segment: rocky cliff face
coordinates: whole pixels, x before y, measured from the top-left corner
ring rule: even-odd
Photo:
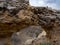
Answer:
[[[6,37],[6,38],[11,36],[12,34],[12,33],[20,31],[20,30],[29,26],[33,26],[31,25],[36,26],[40,26],[45,30],[47,34],[46,37],[47,37],[54,42],[56,42],[56,40],[60,41],[59,37],[60,39],[59,35],[60,37],[60,30],[59,32],[60,28],[60,11],[54,10],[47,7],[32,7],[27,3],[29,2],[26,3],[22,0],[21,4],[17,4],[20,5],[16,7],[16,5],[14,6],[15,3],[13,4],[14,5],[12,6],[17,8],[13,8],[9,9],[5,7],[6,8],[0,8],[0,38],[2,38]],[[17,1],[17,3],[18,3],[18,2]],[[11,11],[11,9],[12,9],[12,10]]]

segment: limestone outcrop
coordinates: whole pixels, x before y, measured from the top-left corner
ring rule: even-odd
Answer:
[[[0,7],[0,38],[6,38],[11,37],[11,35],[15,32],[17,32],[22,31],[20,30],[29,26],[39,26],[43,27],[41,28],[45,30],[44,31],[47,33],[46,37],[51,41],[56,42],[56,40],[60,41],[60,36],[59,38],[60,34],[60,11],[52,9],[51,9],[48,7],[34,7],[29,5],[27,1],[26,3],[22,0],[23,1],[19,4],[18,4],[19,6],[16,7],[16,5],[14,6],[15,2],[13,5],[13,7],[15,7],[17,8],[13,8],[9,9],[6,7],[2,7],[4,8]],[[18,2],[19,2],[18,0],[17,4]]]

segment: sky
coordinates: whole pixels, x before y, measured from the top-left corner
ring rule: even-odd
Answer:
[[[29,0],[29,4],[32,6],[38,7],[42,6],[43,7],[47,7],[45,6],[52,7],[54,9],[59,9],[60,11],[60,0]]]

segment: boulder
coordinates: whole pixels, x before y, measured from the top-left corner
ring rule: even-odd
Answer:
[[[21,31],[13,34],[11,38],[11,41],[12,41],[12,45],[29,45],[29,44],[33,44],[33,41],[36,40],[40,39],[42,36],[45,36],[45,34],[43,34],[44,32],[42,32],[44,30],[40,26],[30,26],[21,30]],[[41,35],[40,34],[41,34]],[[40,36],[39,35],[40,35]]]

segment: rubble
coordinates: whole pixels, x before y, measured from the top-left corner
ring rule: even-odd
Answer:
[[[11,37],[14,32],[19,32],[19,31],[23,31],[21,29],[28,27],[27,27],[32,25],[32,26],[41,26],[42,29],[44,29],[45,32],[46,32],[46,37],[49,41],[54,42],[57,40],[60,41],[60,39],[59,39],[60,37],[59,37],[60,35],[59,35],[60,33],[59,33],[60,31],[59,30],[60,30],[60,11],[54,10],[53,9],[49,9],[49,7],[34,7],[29,5],[29,3],[28,2],[25,3],[25,1],[22,0],[22,2],[20,4],[18,2],[21,1],[20,0],[16,2],[16,1],[13,3],[12,2],[9,2],[8,6],[11,6],[9,9],[7,7],[5,7],[1,9],[0,7],[0,38],[8,38],[8,37]],[[37,36],[33,34],[32,36],[35,37]],[[36,30],[33,29],[34,30],[33,33],[35,32]],[[23,34],[25,36],[25,34],[24,34],[26,31]],[[13,6],[14,8],[12,8]],[[18,3],[18,4],[15,3]],[[11,10],[11,9],[13,9]],[[15,5],[16,4],[16,5]],[[12,5],[12,6],[11,5]],[[17,5],[17,6],[16,6]],[[29,29],[28,29],[29,30]],[[29,32],[29,31],[28,31]],[[40,33],[40,32],[39,32]],[[32,33],[31,33],[32,34]],[[19,40],[19,39],[18,39]],[[22,40],[23,40],[23,39]],[[32,40],[31,41],[32,41]]]

